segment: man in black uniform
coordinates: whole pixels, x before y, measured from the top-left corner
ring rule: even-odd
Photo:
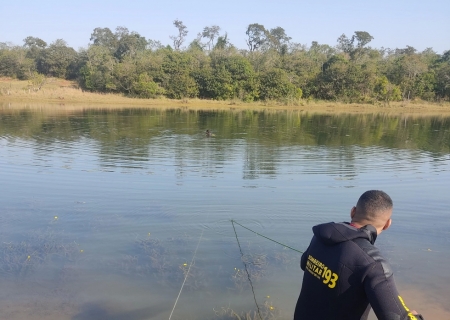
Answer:
[[[294,320],[363,320],[367,319],[371,306],[379,320],[414,320],[423,319],[417,312],[408,309],[397,291],[393,276],[392,269],[374,245],[377,235],[390,227],[393,204],[391,199],[384,191],[370,190],[361,195],[356,206],[351,209],[351,223],[326,223],[312,227],[314,235],[308,248],[301,258],[301,267],[304,271],[302,287],[295,310]]]

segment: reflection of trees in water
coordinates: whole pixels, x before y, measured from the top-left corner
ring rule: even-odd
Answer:
[[[356,146],[364,147],[373,146],[397,150],[402,149],[432,152],[434,159],[450,152],[450,117],[425,117],[419,118],[378,114],[358,115],[332,115],[310,114],[293,111],[207,111],[140,109],[106,110],[89,109],[84,111],[56,114],[49,110],[1,110],[0,115],[0,138],[12,142],[17,138],[29,141],[38,156],[43,156],[53,149],[69,153],[73,143],[86,138],[95,150],[102,167],[145,168],[155,163],[173,161],[177,169],[177,174],[181,179],[187,172],[197,171],[206,176],[216,176],[229,161],[243,161],[243,179],[257,179],[260,175],[277,176],[277,163],[296,150],[307,147],[324,147],[328,150],[323,160],[330,166],[327,172],[336,172],[339,179],[353,179],[355,172]],[[204,129],[210,129],[215,133],[215,137],[205,137]],[[299,158],[305,158],[305,154],[299,154]]]
[[[277,168],[277,159],[280,155],[280,152],[275,148],[266,148],[262,149],[257,146],[259,145],[252,144],[248,144],[245,148],[245,157],[243,165],[243,179],[246,180],[258,179],[260,175],[266,175],[272,178],[276,178]]]

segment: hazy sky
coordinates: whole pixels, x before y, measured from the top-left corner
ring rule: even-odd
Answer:
[[[17,45],[23,45],[23,39],[29,36],[39,37],[49,44],[60,37],[74,48],[87,47],[92,31],[97,27],[108,27],[113,31],[118,26],[123,26],[149,39],[161,41],[164,45],[172,44],[169,36],[177,33],[172,21],[179,19],[186,25],[189,32],[185,46],[206,26],[219,25],[222,33],[227,32],[231,43],[240,48],[247,48],[245,40],[247,26],[252,23],[259,23],[270,29],[279,26],[285,29],[287,35],[291,37],[293,42],[309,45],[313,41],[334,46],[338,37],[344,33],[349,37],[356,31],[367,31],[375,38],[369,45],[376,48],[403,48],[409,45],[421,51],[431,46],[438,54],[450,49],[450,0],[378,0],[374,1],[356,0],[317,0],[313,1],[295,0],[229,0],[225,1],[205,0],[160,0],[156,1],[118,0],[45,0],[39,1],[22,0],[18,1],[2,1],[0,8],[0,42],[11,42]]]

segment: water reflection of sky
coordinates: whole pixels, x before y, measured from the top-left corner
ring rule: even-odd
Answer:
[[[412,307],[436,316],[447,315],[445,297],[450,293],[442,277],[450,260],[449,252],[448,183],[450,175],[448,120],[415,119],[408,128],[410,120],[390,118],[300,117],[299,123],[293,115],[260,115],[250,114],[237,121],[234,114],[203,114],[197,117],[176,113],[141,113],[134,115],[109,113],[76,115],[77,120],[55,117],[27,123],[12,115],[3,115],[0,143],[0,180],[2,184],[0,226],[2,243],[17,244],[35,239],[29,235],[37,233],[40,239],[56,239],[69,248],[75,247],[78,251],[69,261],[59,257],[30,272],[12,276],[6,264],[2,263],[2,281],[14,287],[12,297],[5,288],[0,293],[7,301],[44,301],[48,309],[57,310],[67,318],[103,314],[126,317],[130,315],[167,318],[181,284],[178,277],[169,285],[160,282],[166,275],[134,268],[133,259],[146,259],[136,246],[136,241],[150,238],[158,239],[172,254],[166,262],[177,264],[171,272],[175,274],[191,259],[198,240],[202,236],[196,259],[196,277],[200,280],[182,295],[177,310],[182,314],[209,316],[211,310],[231,305],[238,310],[249,310],[255,306],[250,291],[236,289],[232,280],[236,268],[241,268],[236,240],[229,220],[234,219],[259,232],[300,250],[306,248],[311,236],[311,226],[322,222],[347,220],[352,206],[363,191],[374,188],[386,190],[394,200],[394,225],[376,241],[393,266],[401,289],[405,289],[406,299]],[[242,229],[237,229],[246,253],[264,256],[270,262],[262,280],[255,287],[260,303],[268,295],[287,320],[292,314],[301,281],[297,253],[286,254],[283,249]],[[39,296],[37,286],[29,283],[30,278],[48,287],[47,297]],[[66,297],[73,306],[64,312],[60,307]],[[203,132],[206,127],[216,132],[214,137],[206,137]],[[292,258],[280,265],[270,258]],[[51,294],[51,288],[57,288],[63,295]],[[27,121],[38,116],[30,113]]]

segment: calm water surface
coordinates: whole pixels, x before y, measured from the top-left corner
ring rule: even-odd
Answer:
[[[14,109],[0,105],[0,319],[225,319],[233,309],[238,314],[257,310],[236,239],[236,233],[252,279],[255,296],[262,313],[274,315],[271,319],[291,319],[301,284],[302,273],[299,267],[299,253],[260,237],[237,225],[235,234],[231,219],[266,236],[302,251],[308,246],[312,225],[330,221],[347,221],[350,210],[361,193],[369,189],[383,189],[394,199],[393,226],[378,238],[377,244],[393,266],[399,288],[408,305],[431,319],[450,319],[449,297],[450,233],[450,118],[373,115],[325,115],[286,111],[281,112],[156,110],[148,109],[63,111],[51,107]],[[209,128],[215,135],[208,137],[203,133]]]

